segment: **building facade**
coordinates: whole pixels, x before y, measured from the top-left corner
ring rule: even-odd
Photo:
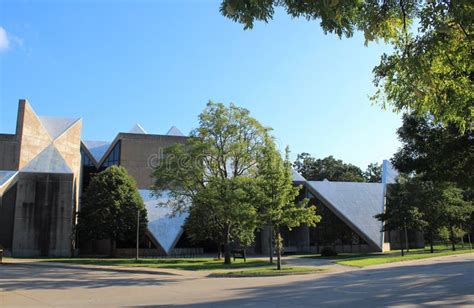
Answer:
[[[16,130],[16,134],[0,134],[0,244],[15,256],[68,256],[72,254],[73,241],[71,237],[78,207],[79,193],[79,183],[81,167],[80,144],[80,135],[82,120],[74,119],[38,117],[26,100],[21,100],[19,104]]]
[[[171,209],[156,206],[159,201],[152,197],[150,189],[153,183],[152,172],[164,149],[170,145],[186,142],[186,137],[174,126],[164,135],[148,134],[138,123],[128,132],[120,132],[113,141],[93,141],[81,139],[82,119],[74,119],[38,116],[26,100],[19,100],[16,134],[0,134],[0,245],[14,256],[70,256],[79,252],[87,254],[109,253],[108,241],[83,242],[75,236],[74,228],[77,222],[77,214],[80,209],[80,196],[94,175],[112,165],[122,165],[136,181],[147,209],[149,222],[146,235],[141,244],[143,255],[170,255],[188,252],[211,252],[218,249],[211,243],[191,244],[183,230],[186,214],[170,217]],[[293,178],[295,185],[302,185],[300,198],[309,198],[323,218],[315,228],[303,226],[289,230],[283,230],[286,252],[319,252],[323,247],[330,246],[343,252],[382,251],[390,249],[390,243],[396,236],[381,232],[382,224],[373,216],[383,211],[386,187],[397,176],[385,161],[383,183],[349,183],[322,181],[318,182],[308,181],[294,171]],[[250,249],[256,253],[268,253],[270,245],[268,229],[256,233],[256,244]],[[132,254],[130,243],[123,243],[119,250],[123,255]],[[410,236],[411,246],[418,247],[423,244],[422,237]]]

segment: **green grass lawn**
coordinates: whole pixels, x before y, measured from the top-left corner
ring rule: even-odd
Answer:
[[[49,259],[41,259],[42,262],[56,262],[74,264],[76,264],[110,266],[115,266],[134,267],[174,269],[199,271],[197,270],[217,270],[228,269],[251,268],[255,267],[270,266],[269,262],[258,260],[248,260],[245,262],[241,259],[236,259],[232,264],[228,265],[223,264],[223,260],[219,260],[211,258],[173,258],[139,259],[137,263],[134,258],[53,258]]]
[[[298,274],[307,274],[317,272],[325,271],[325,268],[315,267],[289,267],[283,266],[281,270],[277,270],[274,265],[273,267],[257,268],[249,269],[234,271],[222,272],[218,272],[210,274],[209,277],[248,277],[271,276],[276,276]]]
[[[358,257],[349,258],[336,260],[335,263],[341,265],[361,267],[389,263],[423,259],[441,256],[453,255],[466,253],[470,253],[474,252],[473,250],[465,249],[459,249],[461,250],[451,251],[447,250],[441,251],[435,251],[433,254],[425,250],[421,250],[411,251],[402,257],[400,252],[392,252],[383,254],[369,255]]]
[[[435,251],[434,253],[430,253],[429,247],[418,249],[412,249],[402,257],[399,250],[382,253],[342,253],[333,257],[323,257],[317,254],[307,255],[299,255],[293,257],[304,258],[310,258],[327,259],[331,260],[336,264],[349,266],[362,267],[387,263],[407,261],[443,256],[474,252],[474,250],[470,250],[467,246],[463,247],[460,245],[456,245],[456,251],[451,251],[449,247],[442,245],[434,246]]]

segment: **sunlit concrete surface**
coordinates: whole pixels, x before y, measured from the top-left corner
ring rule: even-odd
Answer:
[[[278,277],[252,278],[208,278],[203,275],[185,275],[160,271],[155,274],[122,272],[106,270],[54,267],[20,263],[0,266],[0,307],[32,306],[38,307],[150,307],[162,305],[179,306],[192,306],[277,307],[330,306],[363,307],[428,305],[455,306],[474,306],[474,254],[465,254],[457,256],[441,257],[433,259],[379,266],[368,269],[359,269],[349,268],[345,271],[331,273]]]

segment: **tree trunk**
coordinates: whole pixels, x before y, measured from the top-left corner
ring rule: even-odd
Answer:
[[[404,228],[405,240],[406,245],[405,247],[408,254],[409,251],[409,245],[408,234],[406,224]]]
[[[273,263],[273,233],[273,229],[274,228],[270,227],[269,238],[269,260],[272,265]]]
[[[469,244],[470,250],[472,250],[472,246],[470,234],[468,231],[467,235]]]
[[[110,239],[110,249],[109,253],[110,257],[115,257],[116,251],[116,241],[112,239]]]
[[[276,246],[277,262],[277,270],[281,270],[281,257],[283,242],[279,229],[277,232],[276,230],[276,238],[275,242]]]
[[[224,264],[231,264],[231,260],[230,241],[230,228],[228,227],[227,226],[226,230],[224,248]]]
[[[226,240],[226,243],[224,245],[224,264],[231,264],[231,260],[230,245],[229,241]]]
[[[222,259],[222,245],[220,244],[218,244],[218,248],[217,246],[218,252],[217,259],[220,260]]]
[[[455,251],[456,249],[455,244],[454,231],[454,227],[451,227],[450,231],[451,235],[451,241],[452,247],[452,251]]]
[[[401,251],[401,255],[404,256],[403,242],[402,237],[402,230],[399,230],[399,242]]]
[[[430,253],[434,253],[433,237],[434,239],[433,233],[431,230],[429,233],[429,239],[430,249]]]

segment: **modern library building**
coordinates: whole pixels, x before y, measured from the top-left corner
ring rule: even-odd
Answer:
[[[108,240],[88,242],[81,241],[75,233],[81,195],[94,175],[112,165],[121,165],[136,181],[148,212],[148,226],[146,234],[140,244],[142,255],[161,256],[194,253],[211,253],[217,249],[214,244],[205,241],[201,244],[191,243],[183,230],[187,213],[175,216],[170,216],[171,210],[157,205],[159,201],[151,196],[153,163],[166,147],[178,143],[184,143],[187,137],[174,126],[165,134],[150,134],[137,123],[129,132],[119,132],[113,141],[99,141],[81,140],[82,119],[38,116],[26,100],[20,100],[15,134],[0,134],[0,244],[8,254],[19,257],[46,256],[70,256],[80,254],[104,254],[109,252]],[[387,185],[393,182],[396,174],[388,161],[384,161],[382,183],[364,183],[317,181],[308,181],[295,171],[293,175],[294,184],[302,186],[300,198],[309,198],[323,218],[315,227],[302,226],[289,230],[283,230],[286,253],[319,252],[323,247],[330,246],[341,252],[380,252],[396,248],[399,242],[398,234],[382,232],[382,223],[373,217],[383,211]],[[269,248],[269,232],[262,230],[257,232],[254,246],[248,248],[250,253],[261,254],[267,253]],[[411,232],[407,236],[411,247],[423,247],[423,236],[416,232]],[[134,246],[129,243],[117,243],[117,255],[130,255]]]

